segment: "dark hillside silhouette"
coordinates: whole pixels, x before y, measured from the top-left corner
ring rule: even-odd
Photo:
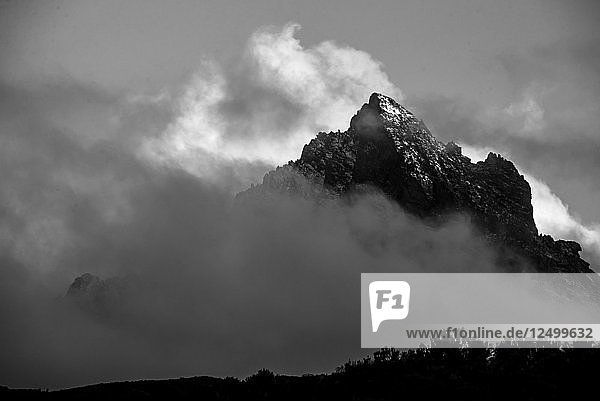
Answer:
[[[383,349],[360,361],[350,361],[329,374],[294,376],[278,375],[264,369],[245,379],[202,377],[110,383],[49,392],[38,390],[0,390],[0,396],[5,395],[13,399],[73,399],[100,400],[120,398],[131,399],[258,400],[396,400],[409,398],[430,399],[494,400],[572,399],[576,392],[590,390],[589,396],[594,395],[600,353],[599,349],[433,349],[406,350]]]

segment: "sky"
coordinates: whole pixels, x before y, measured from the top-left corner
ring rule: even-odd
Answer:
[[[225,65],[235,64],[251,35],[261,27],[272,25],[281,27],[293,21],[303,26],[295,35],[306,48],[328,40],[366,52],[381,64],[390,81],[407,95],[409,105],[437,101],[438,108],[466,113],[477,119],[489,117],[482,115],[531,101],[541,107],[551,124],[542,134],[549,139],[545,161],[530,160],[529,154],[514,155],[528,160],[525,166],[553,185],[553,189],[583,220],[600,221],[600,211],[596,206],[600,192],[595,174],[597,148],[580,144],[598,133],[597,108],[598,30],[596,26],[598,7],[594,1],[422,1],[379,1],[371,3],[333,0],[326,3],[306,1],[180,1],[175,4],[156,1],[101,2],[86,1],[2,2],[0,77],[8,84],[33,90],[49,83],[76,82],[119,96],[130,94],[153,96],[162,91],[177,93],[207,59]],[[432,106],[420,111],[428,124],[436,124],[434,113]],[[573,135],[572,148],[564,151],[555,137],[565,138]],[[547,167],[555,157],[566,159],[552,168]],[[487,139],[499,148],[505,140]],[[480,109],[478,113],[468,108],[474,104]],[[515,117],[520,113],[514,106],[512,112]],[[525,143],[513,146],[529,148]],[[449,135],[462,136],[446,130]],[[525,138],[529,142],[540,138]],[[579,196],[584,191],[592,195]]]
[[[400,259],[407,267],[431,271],[442,256],[450,269],[458,269],[476,254],[484,271],[492,270],[491,251],[475,240],[462,220],[431,233],[380,198],[390,222],[380,233],[380,215],[368,204],[316,212],[303,204],[284,204],[271,210],[231,211],[232,194],[260,181],[265,172],[299,156],[303,145],[320,130],[346,129],[352,116],[374,91],[388,94],[415,112],[441,141],[456,140],[475,161],[491,150],[509,157],[532,185],[535,221],[542,232],[582,243],[586,260],[600,262],[600,30],[597,26],[600,3],[593,1],[523,0],[383,1],[50,1],[0,1],[0,276],[0,322],[10,329],[0,334],[0,384],[62,386],[121,378],[160,377],[202,373],[243,375],[264,366],[292,373],[332,369],[347,358],[352,321],[342,319],[328,325],[328,317],[353,314],[342,298],[354,284],[342,284],[331,296],[334,307],[320,314],[310,300],[302,301],[296,311],[307,320],[306,327],[287,320],[260,295],[273,290],[281,303],[292,305],[285,292],[290,277],[309,286],[316,277],[332,287],[366,268],[384,271]],[[86,316],[53,304],[77,275],[87,272],[104,277],[138,277],[139,291],[116,316]],[[215,351],[235,331],[248,334],[235,355],[245,355],[240,363]],[[327,326],[330,353],[306,352],[324,339],[310,333]],[[210,326],[216,309],[230,313],[222,327]],[[396,247],[392,240],[411,231],[416,241]],[[241,314],[232,306],[253,298],[252,311]],[[238,295],[220,302],[219,291],[235,287]],[[434,244],[434,252],[418,252],[420,239]],[[291,256],[314,268],[300,274]],[[368,238],[376,233],[386,246],[374,249]],[[264,329],[252,335],[254,321],[264,322]],[[89,372],[73,370],[78,363],[89,363]],[[172,332],[187,333],[183,338],[171,338]],[[127,364],[115,362],[125,352]],[[247,266],[262,266],[250,275]]]

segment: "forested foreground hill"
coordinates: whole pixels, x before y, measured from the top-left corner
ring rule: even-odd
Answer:
[[[5,399],[61,399],[100,400],[121,398],[128,399],[258,400],[396,400],[411,397],[475,400],[577,399],[577,394],[589,391],[585,399],[592,400],[597,390],[597,367],[600,361],[600,349],[500,349],[495,351],[487,349],[427,349],[404,351],[384,349],[361,361],[349,362],[328,374],[293,376],[276,375],[267,370],[261,370],[246,379],[198,377],[163,380],[150,380],[99,384],[57,391],[0,389],[0,398]]]

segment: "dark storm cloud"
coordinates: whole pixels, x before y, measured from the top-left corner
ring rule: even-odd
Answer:
[[[359,273],[373,271],[437,271],[492,270],[494,252],[473,237],[468,221],[460,215],[442,227],[431,228],[416,221],[378,194],[361,197],[350,203],[333,202],[319,207],[307,201],[284,197],[233,206],[231,192],[238,177],[227,170],[259,168],[252,165],[219,167],[220,174],[207,181],[191,175],[182,169],[153,164],[137,156],[137,145],[148,136],[155,136],[169,121],[170,111],[152,102],[132,102],[94,88],[62,83],[48,91],[2,87],[0,213],[1,244],[0,297],[0,375],[3,384],[15,386],[64,386],[107,380],[200,374],[245,375],[262,367],[293,373],[332,369],[350,356],[360,356],[358,321]],[[102,314],[77,307],[62,297],[73,278],[86,271],[104,278],[118,276],[127,289]],[[89,118],[86,126],[66,112],[75,107],[87,111],[91,117],[106,114],[107,118]]]

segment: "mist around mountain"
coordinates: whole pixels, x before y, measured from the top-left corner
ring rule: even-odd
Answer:
[[[530,186],[510,161],[491,152],[483,162],[472,163],[468,157],[462,155],[460,146],[451,141],[444,145],[434,137],[424,123],[393,99],[375,92],[353,118],[347,131],[321,133],[304,147],[301,158],[267,174],[261,184],[237,196],[243,198],[274,192],[296,195],[311,199],[351,198],[357,193],[380,191],[408,212],[425,220],[428,224],[443,222],[445,217],[463,213],[481,233],[499,252],[496,262],[508,271],[523,271],[532,267],[534,271],[555,272],[591,272],[589,264],[580,258],[581,245],[573,241],[555,240],[550,236],[539,233],[534,221]]]
[[[177,349],[171,362],[183,371],[213,371],[218,376],[249,377],[245,379],[202,377],[161,381],[137,381],[90,386],[41,396],[105,397],[114,394],[144,394],[150,398],[168,394],[211,399],[239,399],[244,397],[300,399],[372,399],[371,388],[377,388],[379,399],[395,398],[397,389],[435,394],[451,391],[468,397],[502,398],[507,392],[502,380],[515,380],[526,386],[523,394],[540,394],[539,386],[552,395],[558,390],[550,372],[569,371],[573,376],[590,374],[579,365],[597,360],[596,350],[421,350],[406,352],[385,349],[370,356],[368,350],[357,350],[358,332],[354,330],[359,310],[346,301],[349,293],[358,293],[358,284],[352,278],[364,271],[489,271],[589,272],[589,265],[579,257],[580,245],[565,239],[556,240],[538,232],[533,219],[529,184],[509,160],[491,153],[484,162],[472,163],[455,143],[441,144],[418,118],[387,96],[375,93],[354,116],[347,131],[320,133],[304,147],[301,158],[266,174],[262,183],[242,192],[225,208],[210,207],[226,219],[210,225],[212,232],[197,232],[213,245],[201,248],[204,262],[201,269],[177,268],[177,274],[159,269],[106,278],[87,273],[75,278],[58,305],[76,312],[81,326],[101,327],[120,341],[123,335],[133,339],[142,335],[149,342],[149,349],[129,342],[126,348],[104,343],[110,356],[117,349],[125,359],[144,349],[150,351],[161,343]],[[97,363],[97,350],[91,349],[89,355],[91,363]],[[352,361],[338,368],[340,360],[348,359],[349,349]],[[164,339],[171,333],[180,333],[172,342]],[[164,360],[164,356],[146,366],[152,372],[152,365]],[[242,356],[247,362],[241,365],[233,360]],[[281,375],[291,367],[295,376]],[[264,343],[270,332],[275,343]],[[99,381],[93,372],[87,380]],[[230,369],[236,362],[243,370]],[[299,375],[317,371],[332,373]],[[81,344],[91,344],[83,336]]]
[[[422,272],[589,271],[589,265],[579,257],[580,246],[566,238],[557,240],[539,233],[533,219],[530,187],[511,162],[494,153],[481,162],[471,163],[455,143],[440,143],[419,119],[388,96],[373,94],[350,121],[347,131],[320,133],[304,147],[301,157],[266,174],[262,182],[233,197],[229,191],[177,169],[152,169],[122,148],[92,148],[72,154],[70,163],[79,164],[110,156],[110,165],[120,184],[93,201],[78,192],[50,191],[68,217],[49,219],[32,234],[46,237],[51,254],[15,247],[2,255],[3,268],[0,283],[1,324],[10,329],[0,331],[3,352],[0,365],[3,384],[13,388],[68,388],[93,383],[186,376],[246,377],[264,367],[278,374],[301,375],[308,372],[332,372],[343,361],[364,359],[371,351],[359,349],[359,306],[348,299],[359,293],[360,272]],[[69,278],[59,295],[26,266],[35,263],[56,268]],[[56,150],[65,148],[65,138],[57,136]]]
[[[460,146],[453,142],[443,143],[436,139],[423,122],[393,99],[375,92],[352,118],[347,131],[321,132],[305,146],[299,159],[267,173],[261,183],[237,194],[232,209],[255,213],[270,207],[282,207],[281,213],[295,213],[308,207],[327,212],[345,210],[360,215],[363,206],[380,216],[366,233],[355,232],[367,248],[394,246],[406,240],[406,235],[414,236],[417,226],[424,232],[451,227],[457,220],[471,231],[456,244],[446,243],[447,247],[458,246],[452,251],[465,252],[462,248],[472,246],[467,252],[475,256],[480,250],[479,261],[470,261],[469,266],[428,266],[425,270],[442,272],[449,271],[561,272],[565,273],[592,272],[588,263],[580,257],[581,246],[576,242],[563,239],[554,240],[551,236],[539,233],[534,220],[530,185],[511,162],[500,155],[490,152],[485,160],[475,163],[462,154]],[[67,299],[74,301],[92,315],[107,316],[119,309],[135,291],[136,277],[115,277],[103,279],[87,273],[74,279],[66,294]],[[413,224],[404,235],[385,235],[386,226],[394,212],[406,213],[405,219]],[[402,271],[421,271],[427,263],[416,263]],[[421,238],[417,234],[415,243],[432,241],[426,235]],[[319,224],[311,220],[304,229],[311,230],[310,223]]]
[[[392,98],[373,92],[368,101],[352,118],[348,131],[321,132],[304,147],[300,158],[266,174],[262,183],[237,194],[234,208],[256,207],[260,208],[282,200],[297,199],[311,203],[317,207],[327,208],[336,203],[353,207],[366,199],[368,204],[378,197],[383,201],[398,205],[414,219],[422,222],[425,227],[439,228],[458,216],[466,218],[465,223],[473,228],[473,235],[494,250],[493,263],[498,271],[591,272],[589,264],[580,257],[581,246],[576,242],[562,239],[554,240],[551,236],[539,233],[534,220],[530,186],[510,161],[497,154],[490,153],[484,161],[474,163],[462,154],[460,146],[453,142],[443,143],[437,140],[422,121]],[[97,311],[118,306],[118,299],[123,297],[127,280],[117,277],[105,280],[87,273],[75,279],[67,292],[67,298],[77,299],[80,304]],[[463,268],[467,271],[479,271],[476,262],[473,268]]]

